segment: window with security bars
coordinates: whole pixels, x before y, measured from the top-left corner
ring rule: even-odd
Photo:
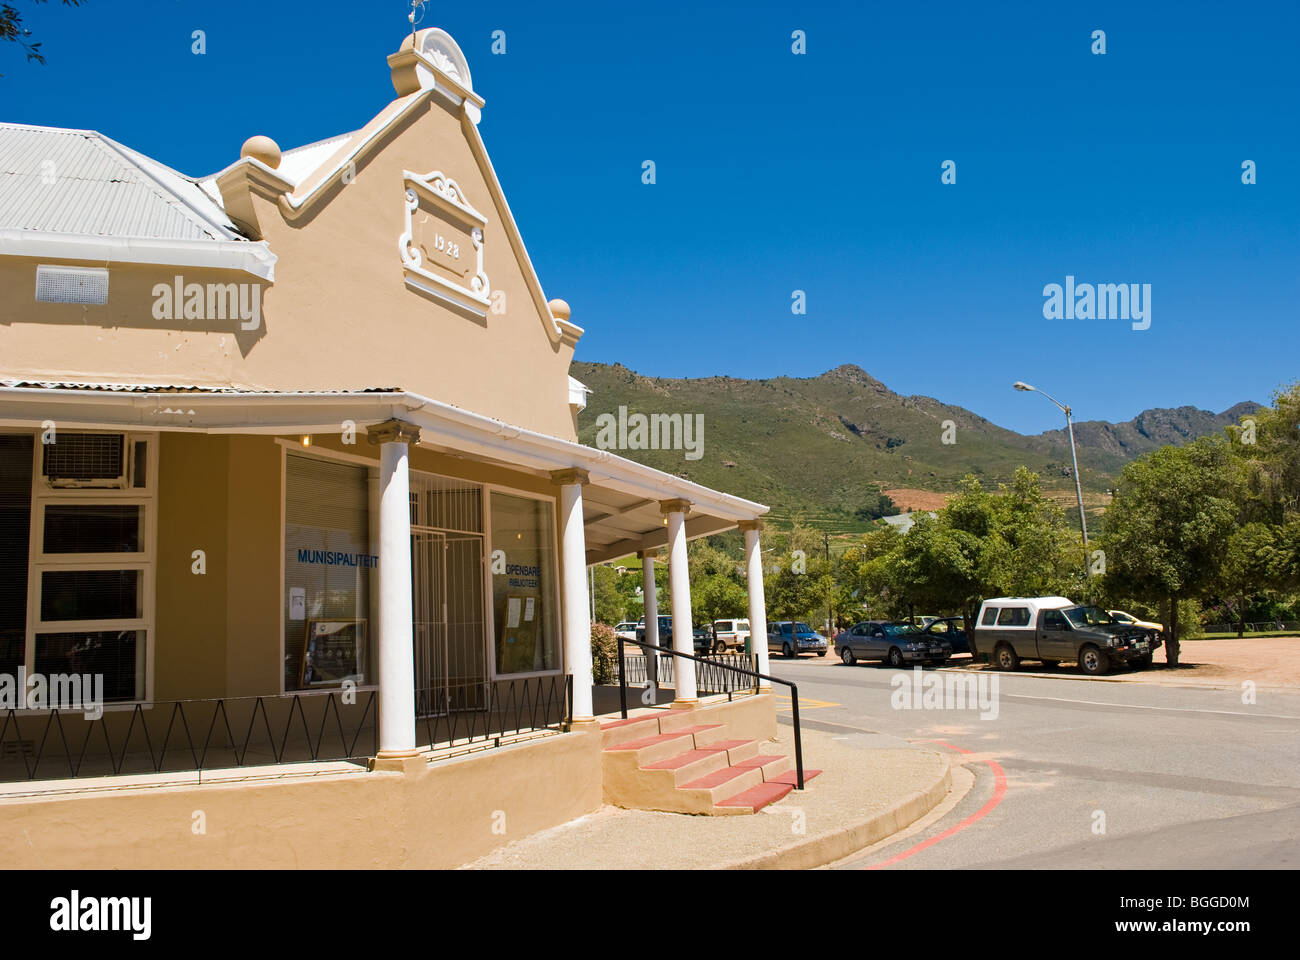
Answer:
[[[54,442],[43,443],[42,474],[53,483],[64,481],[92,483],[109,481],[115,486],[125,477],[125,437],[120,434],[101,434],[57,432],[52,438]]]

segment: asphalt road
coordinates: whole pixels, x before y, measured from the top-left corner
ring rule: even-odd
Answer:
[[[1240,691],[999,675],[995,711],[934,706],[911,709],[895,704],[894,671],[874,665],[844,666],[829,658],[771,662],[773,674],[798,683],[803,722],[867,746],[901,741],[948,752],[976,776],[972,789],[952,810],[922,830],[838,865],[841,869],[1064,868],[1146,869],[1245,868],[1300,869],[1300,690],[1260,688],[1254,704],[1243,704]],[[972,674],[925,670],[938,677]]]

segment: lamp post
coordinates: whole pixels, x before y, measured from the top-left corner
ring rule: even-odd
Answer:
[[[1072,427],[1072,411],[1070,407],[1062,404],[1050,395],[1024,382],[1018,381],[1012,385],[1016,390],[1028,392],[1039,392],[1064,412],[1067,420],[1067,429],[1069,437],[1072,461],[1080,519],[1081,529],[1085,555],[1085,568],[1087,564],[1088,537],[1084,512],[1075,445]]]

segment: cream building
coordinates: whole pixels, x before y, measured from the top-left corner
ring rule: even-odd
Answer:
[[[223,171],[194,180],[95,132],[0,123],[0,675],[102,675],[104,717],[56,710],[67,750],[39,737],[51,710],[0,707],[0,781],[27,786],[8,797],[11,827],[39,824],[65,780],[345,760],[374,772],[324,771],[310,789],[333,783],[395,832],[416,805],[473,812],[497,784],[569,763],[571,782],[530,811],[537,829],[599,803],[600,768],[581,744],[593,720],[587,566],[629,554],[670,558],[676,647],[692,652],[685,541],[743,525],[753,569],[763,507],[577,443],[576,417],[588,393],[568,372],[581,331],[564,300],[546,298],[479,133],[480,99],[461,49],[443,30],[424,29],[387,59],[396,96],[364,128],[291,150],[254,135]],[[565,731],[481,767],[447,765],[465,783],[436,802],[408,780],[450,743],[492,745],[526,732]],[[173,793],[139,789],[95,794],[69,806],[90,830],[108,802],[148,825]],[[297,794],[263,785],[261,818],[291,820]],[[685,706],[698,699],[691,662],[678,660],[676,697]],[[755,637],[765,635],[761,576],[749,598]],[[133,835],[104,846],[104,865],[118,865]],[[244,863],[232,838],[221,862]]]

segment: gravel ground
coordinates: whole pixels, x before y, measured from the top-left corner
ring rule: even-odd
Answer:
[[[1236,687],[1247,679],[1261,686],[1300,687],[1300,637],[1268,638],[1246,638],[1183,641],[1180,650],[1180,666],[1176,671],[1165,668],[1165,649],[1164,645],[1155,653],[1153,669],[1145,670],[1115,669],[1103,680],[1145,684]],[[1024,661],[1021,672],[1072,677],[1081,676],[1072,662],[1048,669],[1035,661]],[[992,669],[987,665],[973,665],[967,656],[959,655],[950,660],[950,666],[972,669]]]
[[[463,867],[473,869],[706,869],[802,842],[819,835],[831,833],[898,805],[907,797],[932,786],[947,768],[948,758],[893,737],[873,734],[840,735],[805,728],[803,735],[805,769],[823,769],[802,794],[797,791],[751,816],[696,816],[605,807],[586,817],[512,842]],[[792,731],[783,725],[768,751],[793,755]],[[805,833],[795,832],[802,817]]]

